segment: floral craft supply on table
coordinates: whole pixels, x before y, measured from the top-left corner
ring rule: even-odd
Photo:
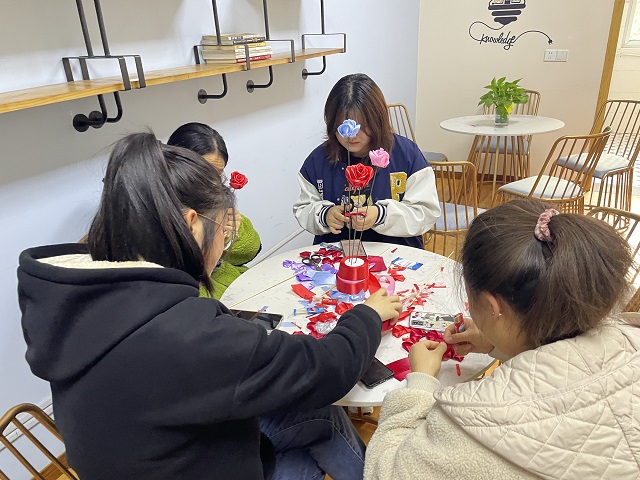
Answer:
[[[408,352],[414,344],[422,340],[429,340],[441,343],[445,343],[447,349],[443,355],[443,359],[452,359],[462,363],[464,357],[456,354],[453,345],[446,344],[441,333],[432,330],[426,331],[419,329],[411,329],[411,331],[408,338],[403,339],[402,347]]]

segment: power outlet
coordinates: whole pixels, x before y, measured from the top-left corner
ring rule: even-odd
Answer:
[[[559,52],[555,49],[546,49],[544,55],[544,62],[555,62],[557,58],[557,52]]]

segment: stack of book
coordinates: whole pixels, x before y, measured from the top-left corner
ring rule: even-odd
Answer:
[[[246,62],[246,51],[248,46],[249,57],[250,61],[265,60],[271,58],[273,52],[271,47],[267,45],[265,37],[257,34],[245,33],[228,33],[220,35],[220,41],[219,43],[216,35],[203,35],[201,42],[202,48],[202,58],[207,63],[242,63]]]

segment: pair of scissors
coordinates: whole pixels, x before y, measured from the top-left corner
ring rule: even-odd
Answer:
[[[318,271],[322,271],[320,266],[322,262],[322,257],[318,254],[313,254],[309,257],[301,259],[303,264],[313,268]]]

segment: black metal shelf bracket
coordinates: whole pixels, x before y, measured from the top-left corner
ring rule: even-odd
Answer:
[[[206,90],[200,89],[197,94],[198,101],[202,104],[204,104],[210,99],[220,99],[226,96],[228,92],[227,78],[225,74],[221,74],[222,78],[223,88],[222,92],[219,94],[208,94]]]
[[[346,53],[347,49],[347,40],[346,33],[326,33],[325,24],[325,15],[324,0],[320,0],[321,18],[321,33],[307,34],[303,34],[301,37],[302,49],[306,49],[306,37],[311,36],[342,36],[343,40],[342,45],[342,53]],[[327,63],[326,62],[326,56],[322,56],[322,61],[323,65],[321,70],[310,72],[305,67],[302,71],[302,78],[306,80],[310,76],[315,76],[322,75],[326,70]]]
[[[296,61],[295,42],[293,39],[270,39],[269,18],[267,0],[263,0],[263,10],[265,29],[265,37],[267,42],[287,42],[290,46],[290,55],[288,63],[293,63]],[[265,84],[257,84],[252,80],[247,81],[246,89],[251,94],[256,88],[263,89],[269,88],[273,83],[274,78],[273,75],[273,70],[272,66],[269,66],[269,81]],[[246,63],[247,70],[250,70],[250,58],[248,54],[248,50],[247,48]]]
[[[226,96],[228,92],[228,87],[226,74],[222,74],[223,91],[219,94],[210,94],[204,89],[200,89],[197,93],[198,100],[201,104],[205,104],[210,99],[220,99]],[[216,0],[212,0],[212,5],[214,21],[218,45],[222,44],[221,40],[217,2]],[[194,56],[196,64],[201,65],[201,51],[202,45],[200,44],[194,46]],[[248,47],[245,46],[245,50],[248,54]]]
[[[126,62],[126,58],[132,58],[135,63],[139,88],[146,88],[146,81],[140,55],[112,55],[109,47],[100,0],[93,0],[99,28],[104,55],[95,55],[93,49],[83,5],[83,0],[76,0],[76,4],[80,21],[83,37],[88,55],[62,58],[63,67],[67,81],[71,82],[75,81],[71,61],[76,60],[79,64],[83,80],[90,80],[88,65],[88,60],[117,60],[119,65],[123,83],[123,90],[132,90],[132,83]],[[100,128],[106,123],[117,123],[122,117],[123,111],[119,92],[113,92],[117,112],[114,117],[109,117],[103,95],[97,95],[101,111],[93,111],[88,115],[78,114],[73,117],[73,127],[80,132],[86,131],[89,127]]]
[[[249,93],[253,93],[254,89],[265,89],[270,87],[273,83],[274,79],[273,72],[273,68],[272,66],[268,66],[269,76],[269,81],[265,84],[255,84],[253,80],[248,80],[247,83],[246,88]]]

